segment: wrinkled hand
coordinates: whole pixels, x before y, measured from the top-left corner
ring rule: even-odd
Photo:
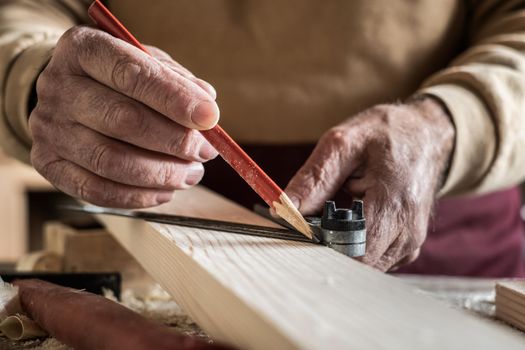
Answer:
[[[69,194],[99,205],[134,208],[152,206],[168,201],[175,189],[186,188],[199,183],[204,171],[202,163],[217,156],[217,152],[196,129],[209,129],[217,123],[219,116],[215,91],[211,85],[199,79],[158,49],[149,48],[156,58],[152,58],[138,49],[101,31],[88,27],[78,26],[65,33],[58,43],[51,60],[36,82],[38,104],[30,115],[29,124],[33,139],[31,158],[34,168],[59,189]]]
[[[332,199],[341,188],[353,198],[363,198],[365,202],[365,213],[367,221],[367,254],[361,259],[366,263],[384,271],[413,260],[418,256],[419,248],[425,239],[429,217],[435,197],[447,168],[453,147],[455,131],[447,112],[440,103],[429,97],[402,105],[380,105],[367,110],[328,131],[321,139],[310,157],[285,190],[303,214],[311,214],[320,210],[325,200]]]

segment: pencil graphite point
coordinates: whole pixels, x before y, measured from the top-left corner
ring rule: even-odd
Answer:
[[[313,239],[313,233],[311,228],[304,218],[287,195],[283,192],[279,197],[279,201],[275,201],[272,203],[276,213],[290,224],[300,232],[310,239]]]

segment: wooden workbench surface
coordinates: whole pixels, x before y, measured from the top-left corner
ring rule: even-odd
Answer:
[[[495,283],[502,280],[446,277],[436,277],[409,275],[400,275],[399,277],[407,283],[418,287],[422,293],[426,293],[449,304],[453,307],[462,308],[479,316],[493,321],[495,327],[510,327],[494,318],[494,287]],[[145,316],[159,320],[168,326],[173,327],[182,333],[204,337],[206,336],[182,311],[168,296],[154,287],[152,291],[153,295],[149,302],[135,298],[132,290],[125,293],[124,304],[141,313]],[[21,342],[12,342],[0,337],[0,349],[29,350],[64,350],[68,348],[53,339]],[[525,333],[516,330],[516,332],[524,335],[524,345],[525,343]]]

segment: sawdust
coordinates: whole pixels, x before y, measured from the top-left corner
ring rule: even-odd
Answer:
[[[189,318],[178,304],[171,298],[169,294],[158,285],[154,285],[146,297],[140,297],[130,290],[125,291],[122,295],[122,303],[129,308],[147,318],[155,320],[162,323],[167,326],[173,328],[180,333],[187,335],[198,337],[206,341],[212,341],[198,326],[198,325]]]

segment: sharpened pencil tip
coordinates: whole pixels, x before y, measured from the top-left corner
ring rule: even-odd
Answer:
[[[287,195],[283,192],[279,198],[279,202],[273,202],[273,207],[278,215],[285,220],[296,229],[304,235],[310,239],[313,239],[313,234],[312,230],[310,226],[301,214]]]

